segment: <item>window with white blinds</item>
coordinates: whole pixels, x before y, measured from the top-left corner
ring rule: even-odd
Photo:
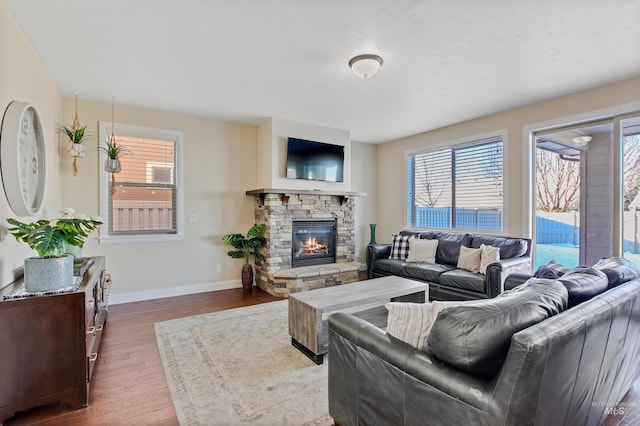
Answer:
[[[101,169],[101,198],[102,202],[101,213],[106,221],[106,226],[101,227],[102,238],[111,239],[122,242],[148,240],[171,240],[181,236],[182,226],[182,193],[179,180],[182,133],[174,131],[115,124],[113,134],[117,145],[125,147],[124,153],[120,156],[121,171],[113,175]],[[111,124],[101,124],[102,145],[111,135]],[[101,153],[102,160],[107,158]]]
[[[484,137],[450,145],[444,148],[428,149],[412,152],[407,155],[407,225],[412,227],[478,230],[502,230],[504,201],[503,186],[503,142],[505,138],[505,131],[494,136]]]

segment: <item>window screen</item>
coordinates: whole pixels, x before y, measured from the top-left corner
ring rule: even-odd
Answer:
[[[407,158],[408,168],[407,184],[408,188],[408,226],[413,227],[503,230],[503,136],[496,136],[449,147],[432,150],[425,150],[409,154]]]

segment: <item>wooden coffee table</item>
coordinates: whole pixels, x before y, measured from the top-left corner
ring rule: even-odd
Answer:
[[[388,276],[379,278],[292,294],[288,296],[288,313],[289,333],[292,338],[292,344],[319,365],[323,363],[323,357],[328,351],[328,332],[327,319],[329,315],[338,311],[355,313],[382,306],[390,301],[398,301],[424,303],[428,298],[428,284],[395,276]]]

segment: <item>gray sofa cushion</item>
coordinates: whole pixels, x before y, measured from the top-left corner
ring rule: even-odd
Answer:
[[[532,278],[525,283],[492,299],[475,301],[463,307],[449,308],[439,313],[431,331],[428,341],[429,350],[435,357],[452,366],[481,378],[490,379],[498,372],[508,351],[511,339],[513,334],[564,310],[567,306],[568,294],[563,284],[558,281]]]
[[[568,294],[568,308],[572,307],[589,299],[607,290],[608,288],[608,280],[606,275],[602,272],[594,268],[576,268],[569,271],[558,279],[567,288]]]
[[[460,269],[454,269],[444,273],[439,278],[439,284],[450,287],[459,288],[480,293],[485,293],[486,281],[486,276],[482,274],[472,272]]]
[[[406,275],[404,269],[409,263],[401,260],[387,259],[380,259],[375,261],[374,269],[393,275],[404,276]]]
[[[640,268],[625,258],[619,257],[612,257],[599,260],[594,266],[592,267],[599,270],[606,274],[609,282],[609,288],[612,288],[636,278],[640,277]]]
[[[482,244],[501,248],[500,249],[500,259],[508,259],[524,255],[528,249],[528,242],[523,239],[508,238],[478,235],[472,237],[471,246],[473,248],[480,248]]]
[[[453,267],[449,265],[421,263],[407,263],[403,270],[406,277],[436,283],[440,280],[442,274],[452,270]]]

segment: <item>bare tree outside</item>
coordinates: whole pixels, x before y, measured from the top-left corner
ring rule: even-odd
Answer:
[[[634,200],[640,191],[640,135],[633,135],[624,137],[623,170],[623,195],[624,209],[625,211],[629,210],[629,206]]]
[[[537,210],[548,212],[567,212],[579,209],[580,181],[580,165],[579,161],[573,161],[564,159],[556,153],[542,149],[536,149],[536,178]]]
[[[450,188],[450,182],[451,178],[450,173],[443,173],[439,165],[443,163],[441,158],[443,154],[438,152],[428,155],[422,155],[416,158],[417,165],[422,172],[419,176],[416,176],[416,197],[415,195],[416,204],[430,208],[435,207],[438,203],[443,195],[445,189]],[[450,157],[451,153],[447,153]]]

